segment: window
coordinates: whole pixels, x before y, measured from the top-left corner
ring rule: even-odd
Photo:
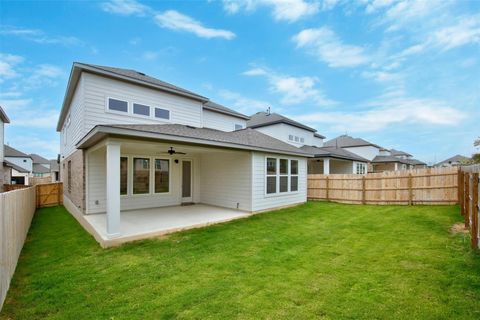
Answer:
[[[304,138],[302,138],[304,137],[300,138],[300,142],[303,143],[304,143]]]
[[[150,106],[134,103],[133,106],[133,113],[138,115],[149,116],[150,116]]]
[[[266,193],[268,194],[272,194],[278,192],[276,191],[277,179],[277,159],[275,158],[267,158],[266,165],[266,171],[267,175],[266,180]]]
[[[366,172],[366,165],[362,163],[356,163],[356,174],[365,174]]]
[[[239,130],[243,129],[243,125],[239,124],[235,124],[235,130]]]
[[[271,158],[266,158],[266,194],[270,194],[290,192],[294,192],[298,191],[298,160],[294,160]]]
[[[121,157],[120,160],[120,194],[125,196],[128,192],[128,158],[126,157]]]
[[[293,135],[289,135],[289,140],[292,141],[294,140],[294,136]]]
[[[155,108],[155,116],[156,118],[165,119],[169,120],[170,118],[170,111],[165,109],[159,108]]]
[[[134,158],[133,161],[133,194],[149,194],[150,178],[150,159],[146,158]]]
[[[113,111],[124,112],[128,112],[128,102],[111,98],[109,98],[108,101],[108,109]]]
[[[163,159],[155,159],[155,193],[165,193],[169,192],[169,160]]]
[[[67,183],[67,189],[70,194],[71,192],[72,187],[71,180],[71,161],[68,161],[67,166],[67,178],[68,182]]]
[[[299,142],[299,137],[297,136],[295,136],[295,142]]]
[[[291,160],[290,163],[290,191],[298,191],[298,160]]]

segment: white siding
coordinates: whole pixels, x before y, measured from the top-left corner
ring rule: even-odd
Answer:
[[[189,125],[197,127],[201,127],[202,123],[202,103],[200,102],[136,85],[116,80],[106,78],[86,73],[87,74],[83,74],[85,85],[85,123],[84,132],[86,133],[96,125],[103,124],[155,124],[172,123]],[[131,114],[132,106],[133,102],[156,107],[163,108],[170,111],[170,121],[154,118],[153,116],[149,118]],[[106,107],[107,98],[109,97],[126,101],[129,103],[129,114],[122,114],[107,112]]]
[[[63,157],[66,158],[76,150],[75,145],[86,133],[84,129],[84,79],[83,74],[78,83],[70,105],[69,111],[65,119],[65,122],[61,131],[60,138],[60,152]],[[69,118],[70,118],[69,124],[67,123]]]
[[[307,158],[285,156],[283,155],[269,154],[254,152],[252,160],[253,171],[252,178],[253,176],[252,195],[252,211],[261,211],[305,202],[307,199]],[[297,160],[299,161],[299,171],[298,192],[287,193],[271,195],[266,195],[265,185],[266,157],[285,158]]]
[[[4,159],[18,166],[27,170],[31,173],[33,168],[33,163],[31,158],[25,157],[8,157],[8,156]]]
[[[379,155],[379,148],[372,146],[361,146],[359,147],[345,147],[344,149],[356,154],[370,161],[378,155]]]
[[[235,131],[235,124],[240,124],[244,129],[246,126],[246,121],[243,119],[228,115],[219,113],[204,109],[203,112],[203,126],[209,128],[225,131]]]
[[[201,177],[201,194],[200,198],[202,203],[236,209],[238,204],[238,209],[247,211],[251,211],[251,152],[241,152],[233,151],[228,153],[223,152],[219,153],[212,152],[201,155],[200,175]]]
[[[270,136],[287,143],[292,145],[296,147],[301,147],[304,145],[317,145],[323,146],[323,140],[315,137],[313,132],[283,123],[276,124],[257,128],[254,129],[256,130]],[[289,139],[289,135],[295,136],[304,139],[304,142],[292,140]],[[320,144],[319,140],[322,141]]]

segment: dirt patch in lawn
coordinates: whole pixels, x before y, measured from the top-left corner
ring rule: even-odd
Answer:
[[[469,230],[465,228],[465,227],[464,223],[455,223],[451,228],[451,233],[453,234],[462,233],[466,234],[469,233]]]

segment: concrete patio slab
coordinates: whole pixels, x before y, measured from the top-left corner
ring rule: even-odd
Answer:
[[[88,223],[91,227],[96,234],[95,237],[103,247],[108,247],[118,245],[130,241],[144,239],[167,234],[183,230],[201,227],[209,225],[233,220],[250,216],[247,212],[231,209],[212,206],[201,204],[194,205],[167,207],[136,210],[122,211],[121,215],[120,236],[115,238],[108,238],[106,230],[106,214],[83,215],[77,218],[83,218],[84,222]]]

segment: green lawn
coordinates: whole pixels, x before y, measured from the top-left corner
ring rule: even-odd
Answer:
[[[480,319],[480,255],[470,252],[468,236],[461,234],[451,235],[449,228],[461,219],[457,206],[361,206],[311,202],[302,206],[264,214],[220,225],[178,233],[167,238],[143,241],[105,250],[101,248],[62,207],[38,210],[0,318],[27,319],[49,318],[54,319],[150,319],[168,318],[225,319],[281,318],[292,319],[331,318],[370,319],[374,318],[437,319]]]

